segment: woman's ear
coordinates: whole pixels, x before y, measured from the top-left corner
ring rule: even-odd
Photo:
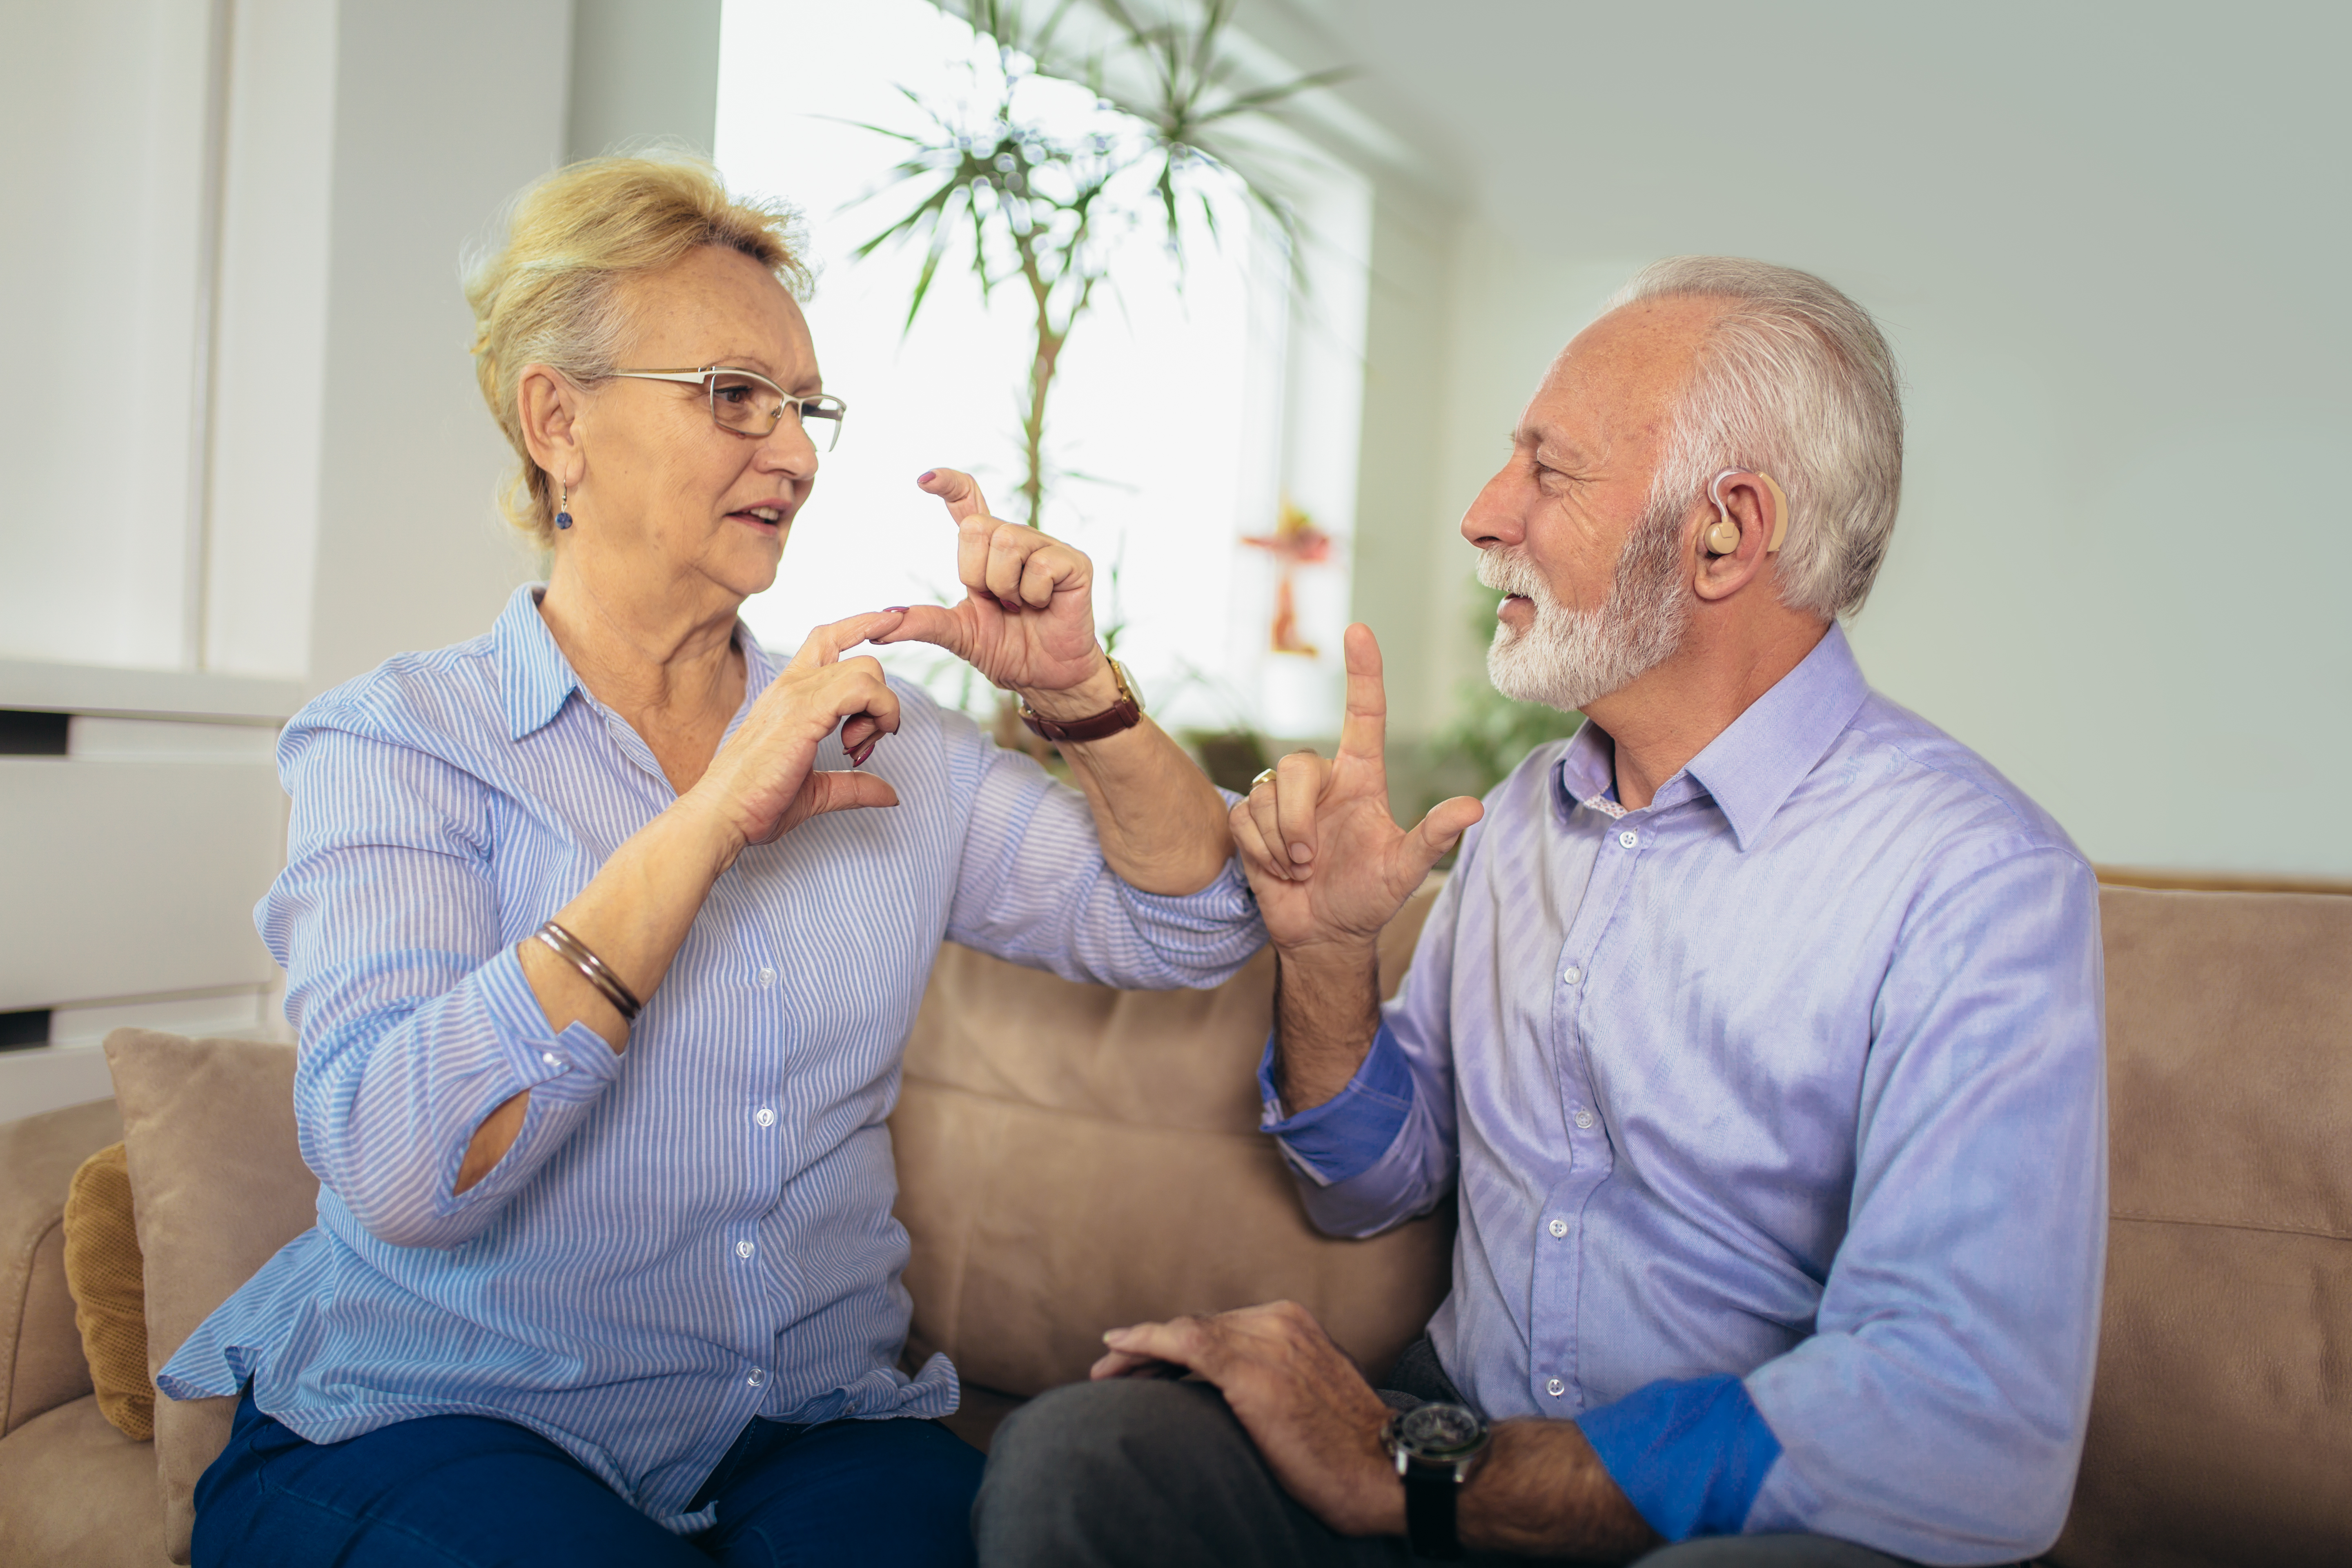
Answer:
[[[576,387],[549,365],[534,363],[524,366],[517,384],[518,414],[527,448],[533,463],[563,486],[578,487],[586,463],[580,441],[581,395]]]

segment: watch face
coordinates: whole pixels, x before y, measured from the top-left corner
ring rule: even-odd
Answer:
[[[1449,1404],[1424,1404],[1406,1413],[1398,1420],[1396,1431],[1401,1445],[1420,1457],[1441,1456],[1480,1446],[1486,1433],[1483,1424],[1473,1412],[1462,1406]]]
[[[1115,658],[1109,658],[1108,662],[1113,666],[1116,679],[1139,710],[1146,706],[1143,695],[1128,669]]]

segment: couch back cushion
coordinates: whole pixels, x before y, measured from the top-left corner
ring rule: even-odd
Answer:
[[[0,1123],[0,1326],[14,1319],[14,1334],[0,1332],[0,1436],[92,1392],[89,1365],[74,1320],[74,1307],[64,1267],[63,1204],[72,1174],[94,1150],[121,1138],[121,1121],[111,1101],[98,1101]]]
[[[2111,1223],[2103,1332],[2086,1452],[2067,1530],[2051,1557],[2069,1568],[2197,1568],[2246,1563],[2352,1563],[2352,897],[2175,892],[2108,888],[2102,894],[2108,1011]]]
[[[898,1215],[912,1235],[910,1355],[949,1352],[968,1382],[1023,1395],[1085,1377],[1108,1327],[1287,1298],[1312,1308],[1340,1343],[1377,1377],[1435,1310],[1449,1279],[1453,1206],[1370,1241],[1333,1240],[1310,1227],[1276,1146],[1260,1132],[1255,1072],[1270,1026],[1273,960],[1264,952],[1227,984],[1209,992],[1129,993],[1075,984],[952,946],[943,948],[908,1050],[901,1100],[891,1123],[900,1182]],[[1383,994],[1394,993],[1434,892],[1424,889],[1391,924],[1381,943]]]
[[[150,1375],[169,1359],[205,1318],[314,1220],[318,1183],[300,1159],[293,1107],[294,1047],[254,1040],[194,1039],[151,1031],[121,1028],[104,1044],[122,1118],[136,1229],[145,1276]],[[153,1426],[167,1548],[174,1562],[187,1562],[193,1486],[226,1442],[236,1401],[219,1398],[184,1402],[157,1399]]]

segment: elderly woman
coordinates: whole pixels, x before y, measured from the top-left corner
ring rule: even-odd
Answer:
[[[469,278],[481,388],[523,464],[511,510],[551,553],[548,584],[520,589],[485,637],[399,658],[315,701],[287,728],[279,756],[292,804],[289,864],[257,918],[289,974],[302,1152],[321,1180],[317,1220],[200,1328],[158,1377],[173,1398],[242,1394],[230,1442],[197,1489],[197,1564],[964,1562],[980,1456],[934,1423],[959,1396],[945,1358],[901,1370],[908,1310],[888,1131],[904,1043],[942,936],[1074,978],[1138,988],[1216,984],[1263,942],[1213,787],[1147,718],[1093,636],[1087,558],[1028,529],[995,521],[968,478],[942,469],[919,481],[953,517],[962,604],[860,614],[815,630],[788,664],[771,658],[736,617],[742,599],[767,587],[840,423],[794,294],[806,281],[779,212],[731,199],[706,163],[619,158],[571,166],[524,194],[505,247]],[[1024,698],[1033,725],[1061,742],[1080,790],[1069,790],[849,649],[908,638],[938,643]]]

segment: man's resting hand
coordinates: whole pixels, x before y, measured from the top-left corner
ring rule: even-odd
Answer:
[[[1399,1535],[1406,1531],[1403,1485],[1381,1439],[1390,1408],[1306,1308],[1286,1301],[1206,1316],[1136,1325],[1106,1332],[1107,1353],[1090,1369],[1093,1379],[1155,1374],[1169,1363],[1185,1368],[1218,1388],[1283,1489],[1334,1531],[1347,1536]],[[1569,1421],[1516,1420],[1496,1426],[1487,1456],[1457,1494],[1457,1534],[1471,1549],[1611,1562],[1628,1561],[1662,1543],[1605,1470],[1580,1429]]]

